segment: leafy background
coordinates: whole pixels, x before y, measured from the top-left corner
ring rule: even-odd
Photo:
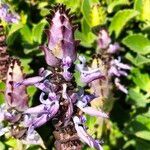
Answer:
[[[121,54],[124,60],[132,66],[132,69],[127,79],[123,79],[125,84],[129,91],[127,96],[120,92],[116,91],[111,112],[110,113],[110,118],[105,125],[98,132],[103,140],[103,144],[104,150],[149,150],[150,148],[150,73],[150,0],[48,0],[5,0],[10,5],[12,10],[15,10],[21,17],[19,24],[11,24],[13,25],[4,24],[6,30],[7,38],[8,51],[11,56],[19,57],[24,67],[24,72],[29,76],[35,75],[40,67],[46,65],[44,59],[43,54],[39,49],[39,45],[40,45],[46,42],[46,37],[43,31],[48,25],[48,24],[45,18],[49,13],[50,6],[56,3],[62,3],[71,8],[72,13],[76,13],[76,21],[80,28],[75,32],[75,37],[81,41],[78,48],[78,52],[88,57],[95,53],[96,46],[95,45],[96,36],[95,31],[100,27],[107,28],[113,40],[119,42],[122,48]],[[3,150],[11,148],[16,149],[20,149],[18,142],[12,138],[0,138],[0,149]],[[29,87],[28,92],[30,96],[30,105],[34,105],[36,102],[36,96],[38,92],[34,87]],[[88,118],[87,123],[91,132],[95,129],[93,125],[94,118]],[[0,86],[1,91],[5,88],[4,84],[1,81]],[[0,93],[0,102],[4,102],[4,97]],[[26,149],[42,149],[38,147],[32,146]],[[49,145],[53,142],[50,136],[48,139]],[[47,129],[46,128],[38,130],[43,132]],[[48,137],[41,136],[46,140]],[[91,148],[84,148],[88,150]]]

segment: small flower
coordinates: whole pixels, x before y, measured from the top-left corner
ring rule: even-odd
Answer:
[[[79,117],[75,116],[74,118],[73,116],[74,125],[75,123],[75,128],[80,139],[91,147],[96,149],[99,150],[103,150],[102,146],[100,145],[99,141],[95,140],[87,133],[82,121]]]
[[[19,15],[14,13],[10,12],[9,6],[6,4],[0,4],[0,19],[8,23],[18,23],[18,22],[20,19]]]
[[[125,64],[121,63],[121,59],[119,58],[117,59],[115,59],[110,62],[111,67],[110,68],[108,72],[109,75],[112,76],[117,76],[118,77],[123,76],[127,76],[127,74],[125,70],[129,70],[132,68],[130,66]]]
[[[107,50],[107,52],[111,54],[116,54],[114,53],[118,52],[119,48],[120,50],[120,46],[116,41],[114,44],[110,44]]]
[[[103,29],[101,30],[100,31],[98,35],[98,39],[97,44],[98,42],[98,46],[100,49],[104,49],[108,48],[109,45],[111,41],[111,39],[107,31]]]
[[[86,98],[91,96],[89,96],[85,95],[87,96],[82,96],[81,99],[80,98],[76,104],[77,107],[79,108],[85,113],[91,116],[95,116],[100,117],[108,118],[108,115],[100,110],[101,109],[97,110],[96,109],[89,106],[88,105],[89,102],[95,99],[93,97],[93,99],[89,101],[90,100]]]
[[[115,78],[115,82],[114,82],[116,86],[118,89],[126,94],[128,94],[128,90],[122,85],[121,86],[119,78]]]
[[[55,116],[59,109],[59,103],[58,101],[54,101],[49,104],[50,105],[41,104],[37,106],[29,108],[24,112],[25,116],[24,125],[27,127],[32,127],[36,128],[41,126],[47,122],[48,121]]]
[[[70,66],[71,68],[72,62],[71,58],[67,56],[67,57],[63,59],[63,77],[64,77],[66,81],[70,81],[72,78],[72,73],[69,72],[69,71]]]
[[[85,60],[84,56],[79,56],[80,64],[78,64],[76,65],[76,69],[81,73],[81,77],[80,77],[82,82],[87,84],[88,83],[89,83],[97,79],[101,79],[99,78],[103,79],[105,78],[104,76],[98,68],[97,69],[93,69],[86,66],[86,58]]]
[[[4,126],[0,121],[0,136],[4,135],[5,133],[9,132],[9,128],[8,127],[4,127]]]

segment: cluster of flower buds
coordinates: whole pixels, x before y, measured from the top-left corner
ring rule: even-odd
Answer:
[[[16,90],[22,86],[28,86],[33,85],[42,91],[39,98],[40,105],[26,109],[23,113],[24,118],[23,123],[26,128],[32,129],[32,133],[37,128],[43,125],[51,120],[55,128],[54,135],[56,139],[55,145],[57,149],[79,149],[80,145],[81,145],[79,139],[87,144],[92,147],[98,150],[102,150],[102,148],[99,141],[92,138],[86,131],[85,121],[84,117],[84,113],[93,116],[108,118],[108,115],[101,110],[98,110],[90,106],[91,101],[96,98],[93,94],[86,94],[83,89],[77,87],[76,84],[75,79],[73,75],[75,71],[80,72],[80,78],[82,83],[88,84],[93,81],[97,79],[104,79],[104,76],[98,68],[93,69],[88,67],[86,64],[86,61],[84,57],[80,56],[78,58],[81,63],[75,66],[75,61],[77,58],[77,46],[79,42],[74,40],[74,32],[76,28],[74,24],[72,19],[74,16],[70,14],[70,9],[66,9],[65,5],[56,5],[51,12],[51,16],[47,19],[51,26],[46,31],[48,39],[48,43],[40,47],[44,52],[46,62],[49,68],[47,71],[43,68],[39,69],[39,75],[34,77],[28,78],[18,82],[17,81],[14,87]]]
[[[4,3],[0,3],[0,20],[8,23],[17,23],[20,19],[19,15],[15,13],[12,13],[10,10],[9,6],[8,5]]]
[[[0,27],[0,80],[5,80],[8,67],[9,61],[9,55],[7,53],[7,49],[6,42],[5,44],[6,39],[3,26],[1,24]]]
[[[101,90],[97,88],[99,83],[99,86],[103,87],[103,91],[106,93],[104,97],[106,96],[107,97],[109,92],[105,87],[108,87],[112,84],[110,83],[113,77],[114,77],[114,83],[118,89],[127,94],[128,92],[126,88],[120,83],[120,77],[123,76],[127,76],[127,70],[130,70],[131,68],[129,65],[121,63],[121,57],[119,57],[116,59],[113,55],[117,54],[120,48],[119,44],[117,43],[113,43],[112,45],[111,39],[108,33],[105,29],[101,29],[98,35],[97,44],[98,45],[96,59],[97,59],[95,63],[95,59],[92,64],[92,68],[99,67],[103,74],[104,74],[106,78],[107,79],[101,82],[103,82],[101,85],[99,81],[94,81],[91,85],[97,95],[102,96],[98,94]],[[107,89],[111,89],[112,88],[107,88]]]
[[[26,86],[22,85],[17,88],[15,88],[15,83],[22,81],[24,78],[21,65],[19,60],[14,58],[11,58],[6,78],[6,84],[5,99],[5,103],[0,106],[0,126],[1,126],[0,130],[0,134],[1,136],[7,133],[8,134],[11,136],[15,137],[14,138],[22,140],[23,143],[28,144],[38,144],[42,145],[42,141],[38,133],[32,129],[25,126],[25,116],[26,118],[25,112],[28,108],[28,96],[26,92]]]

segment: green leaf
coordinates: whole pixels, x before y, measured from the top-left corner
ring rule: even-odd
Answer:
[[[141,54],[145,55],[149,53],[150,53],[150,40],[143,35],[141,34],[135,34],[133,35],[129,35],[123,39],[123,44],[130,48],[130,50],[131,50],[139,54]]]
[[[116,13],[112,20],[109,28],[109,32],[112,34],[114,32],[116,37],[118,37],[120,34],[122,30],[129,20],[133,19],[134,17],[138,15],[138,12],[132,9],[124,9],[126,10],[121,10]]]
[[[136,143],[135,147],[136,145],[136,150],[149,150],[150,146],[150,145],[149,141],[144,140],[140,139],[136,139]]]
[[[129,91],[129,95],[130,99],[127,101],[131,102],[130,101],[135,105],[138,107],[145,107],[146,106],[149,101],[150,103],[150,101],[147,100],[146,96],[141,93],[136,91],[137,90],[131,89]]]
[[[139,54],[138,53],[136,57],[132,56],[132,54],[128,53],[125,55],[125,58],[132,62],[134,65],[139,67],[139,68],[143,66],[141,65],[149,64],[150,63],[150,59],[146,58],[146,57]]]
[[[91,11],[90,2],[89,0],[83,0],[81,10],[86,21],[90,26],[91,22],[91,18],[90,20],[91,17],[90,15]]]
[[[132,77],[133,81],[136,85],[140,87],[140,89],[141,89],[148,92],[150,91],[150,79],[149,74],[145,73],[144,75],[144,73],[140,73],[139,70],[136,69],[132,71],[133,75]]]
[[[9,37],[10,36],[14,33],[22,28],[23,28],[24,25],[20,23],[18,24],[13,24],[10,29],[8,35],[8,39]]]
[[[143,131],[139,131],[135,133],[136,136],[145,140],[149,140],[150,142],[150,131],[145,130]]]
[[[22,58],[21,61],[21,63],[23,67],[23,72],[28,74],[33,73],[33,70],[30,68],[29,63],[33,60],[30,58]]]
[[[95,41],[96,37],[92,32],[90,32],[86,34],[85,34],[81,32],[77,31],[75,34],[75,38],[80,40],[80,44],[86,47],[91,47],[93,42]]]
[[[46,26],[46,21],[43,21],[41,22],[36,25],[34,25],[33,29],[32,33],[33,31],[33,40],[36,42],[40,44],[42,39],[42,35],[44,30],[45,24]]]
[[[4,143],[3,144],[0,140],[0,150],[5,150],[6,149]]]
[[[136,133],[143,131],[145,131],[150,132],[150,117],[144,116],[146,115],[143,114],[139,115],[132,119],[128,124],[124,131],[126,132],[124,133],[135,135],[136,137]]]
[[[30,29],[26,24],[20,31],[22,36],[23,40],[31,44],[33,43],[33,39],[31,30]]]
[[[10,146],[14,148],[18,147],[17,146],[17,140],[13,138],[9,138],[5,143]]]
[[[116,6],[125,5],[129,5],[129,3],[130,5],[129,0],[116,0],[112,1],[109,5],[107,10],[109,12],[107,13],[112,13],[114,9]]]
[[[146,20],[150,21],[150,0],[135,0],[134,7],[134,9],[140,12],[139,19],[142,21],[148,21]]]

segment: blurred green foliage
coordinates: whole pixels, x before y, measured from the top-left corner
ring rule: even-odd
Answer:
[[[48,24],[45,18],[49,13],[50,6],[56,3],[61,3],[66,4],[77,17],[76,21],[79,25],[79,29],[75,32],[75,37],[81,41],[78,50],[80,53],[89,57],[94,53],[96,48],[95,43],[96,37],[95,31],[103,27],[107,28],[113,40],[119,42],[124,50],[121,53],[122,57],[133,67],[128,79],[123,82],[129,90],[129,94],[125,97],[125,95],[117,92],[115,94],[116,99],[110,114],[110,120],[106,122],[106,126],[101,129],[103,131],[98,131],[104,142],[103,146],[105,150],[150,150],[150,0],[75,0],[5,0],[11,7],[14,10],[21,16],[21,21],[17,24],[10,25],[4,24],[7,32],[7,42],[9,55],[19,57],[24,67],[24,72],[28,75],[36,74],[38,70],[41,66],[45,66],[45,63],[42,52],[38,47],[46,42],[44,31]],[[16,149],[18,143],[13,139],[5,139],[1,138],[0,147],[1,150],[11,148]],[[30,106],[37,102],[36,96],[38,93],[34,87],[29,87],[28,91],[30,98]],[[87,122],[89,128],[89,132],[93,132],[96,130],[92,123],[96,121],[96,119],[92,120],[89,116]],[[0,86],[0,91],[3,91],[5,87],[1,81]],[[0,92],[0,104],[5,99]],[[30,147],[26,149],[39,149],[36,147]],[[91,149],[85,147],[86,150]]]

